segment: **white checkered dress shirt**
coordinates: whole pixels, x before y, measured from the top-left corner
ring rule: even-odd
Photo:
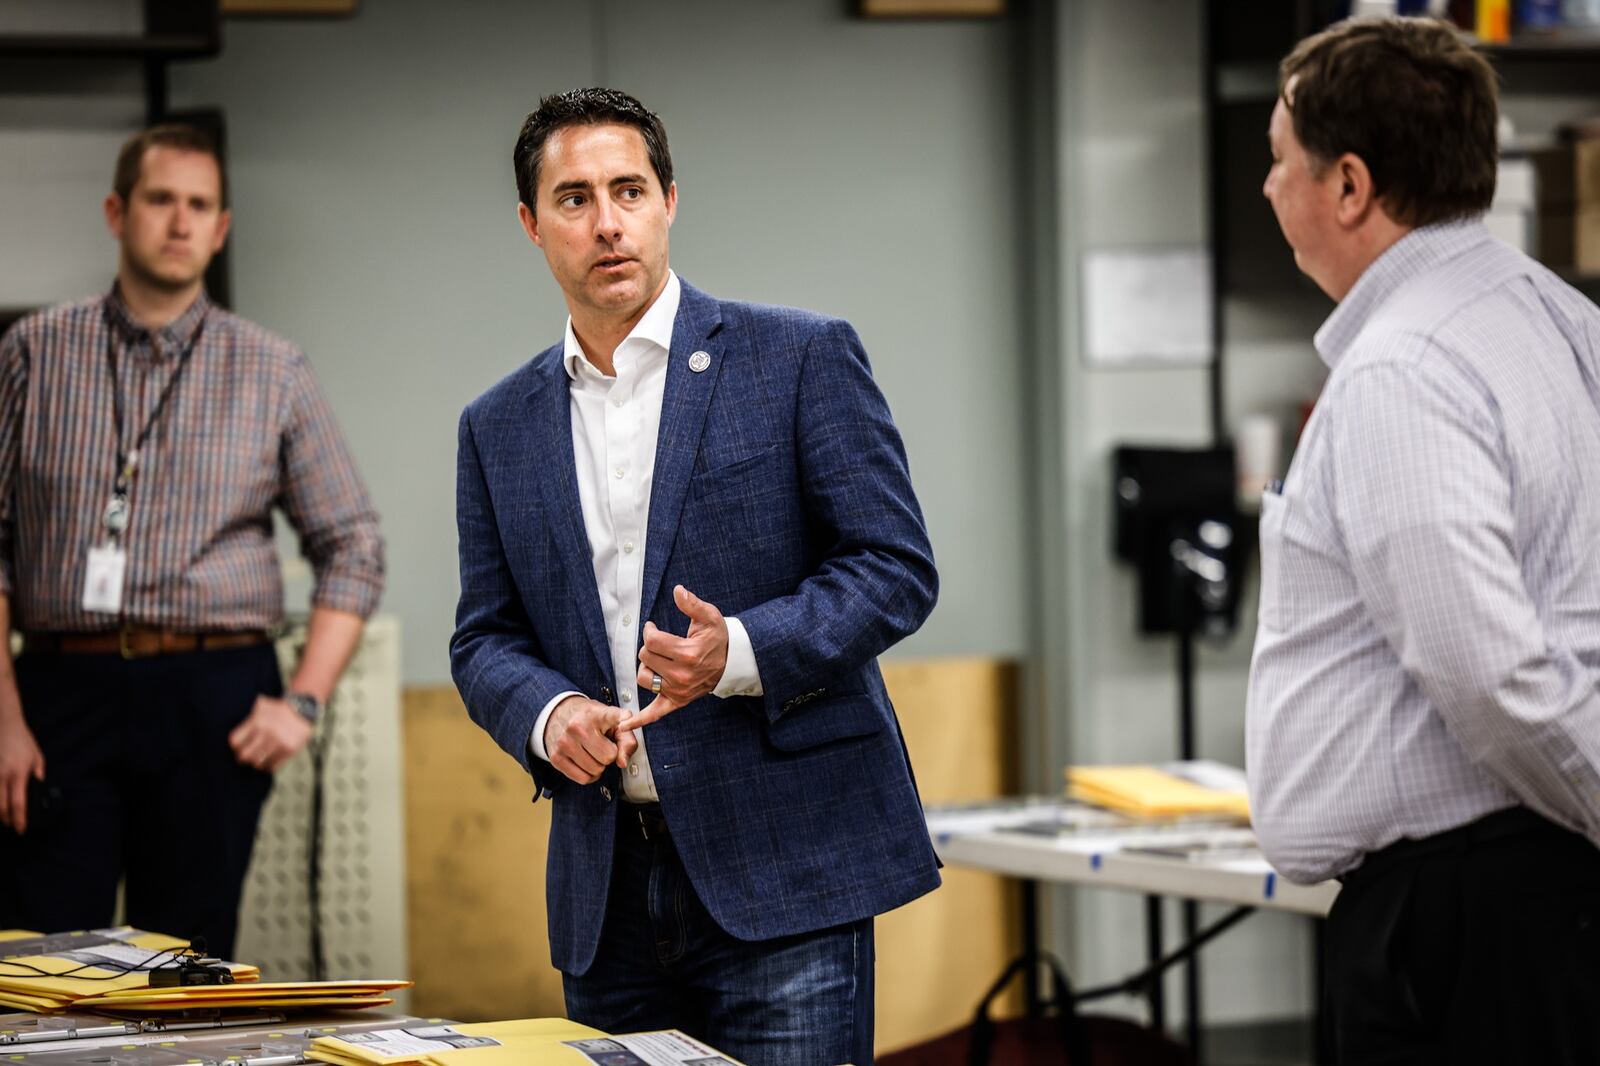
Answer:
[[[1262,590],[1248,701],[1247,758],[1254,822],[1267,855],[1285,876],[1305,883],[1341,874],[1387,843],[1439,833],[1520,802],[1600,843],[1600,333],[1600,309],[1537,263],[1497,241],[1476,221],[1419,228],[1374,261],[1316,336],[1317,349],[1332,371],[1280,494],[1268,493],[1261,516]]]

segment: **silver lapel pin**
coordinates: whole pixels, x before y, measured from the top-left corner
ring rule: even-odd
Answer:
[[[706,370],[710,366],[711,358],[707,352],[702,350],[694,352],[689,358],[688,365],[690,370],[695,373],[700,373]]]

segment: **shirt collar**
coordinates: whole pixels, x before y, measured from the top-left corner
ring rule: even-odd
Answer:
[[[203,289],[191,305],[175,319],[159,329],[151,331],[136,319],[121,295],[120,286],[114,282],[112,289],[104,299],[105,314],[109,323],[129,341],[139,340],[149,335],[156,344],[162,356],[181,350],[193,335],[201,320],[210,310],[212,303]]]
[[[1378,256],[1367,268],[1315,335],[1314,344],[1321,358],[1331,369],[1344,356],[1370,320],[1394,292],[1409,280],[1491,238],[1481,218],[1474,218],[1428,225],[1412,230]]]
[[[661,293],[618,347],[618,351],[636,340],[646,341],[665,352],[670,352],[671,341],[681,295],[681,285],[675,272],[669,270],[667,282]],[[563,360],[564,367],[570,379],[576,381],[582,364],[597,373],[587,359],[577,338],[569,315],[566,323]]]

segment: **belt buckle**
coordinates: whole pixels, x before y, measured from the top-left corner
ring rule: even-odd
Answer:
[[[150,656],[158,653],[160,642],[158,636],[155,649],[148,651],[142,651],[132,645],[132,638],[139,632],[132,624],[124,624],[119,631],[119,648],[122,659],[129,661]]]

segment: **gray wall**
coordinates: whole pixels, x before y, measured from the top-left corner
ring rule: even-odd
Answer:
[[[1079,326],[1081,256],[1090,249],[1199,247],[1207,243],[1200,9],[1186,0],[1059,0],[1057,105],[1061,116],[1061,342],[1057,356],[1063,382],[1061,514],[1070,612],[1066,642],[1068,729],[1055,741],[1052,764],[1141,762],[1171,759],[1177,748],[1175,647],[1171,637],[1140,638],[1134,617],[1138,591],[1131,571],[1112,561],[1110,455],[1116,443],[1205,445],[1210,434],[1206,373],[1198,368],[1106,369],[1085,366]],[[1265,911],[1205,950],[1204,1009],[1208,1020],[1304,1015],[1312,1002],[1308,921]],[[1129,893],[1075,892],[1057,921],[1061,946],[1077,961],[1075,980],[1091,985],[1121,978],[1143,963],[1143,901]],[[1254,621],[1247,609],[1240,634],[1220,646],[1200,645],[1197,676],[1198,745],[1201,755],[1242,766],[1244,695]],[[1232,417],[1294,393],[1315,370],[1308,330],[1300,340],[1249,353],[1263,383],[1255,394],[1228,397]],[[1169,947],[1177,942],[1178,909],[1170,907],[1167,925]],[[1176,980],[1169,983],[1169,1010],[1182,1011]],[[1223,910],[1203,908],[1203,922]],[[1249,587],[1244,598],[1253,608],[1256,592]]]
[[[139,72],[132,64],[81,63],[33,58],[10,58],[0,64],[0,308],[25,308],[79,297],[107,288],[116,270],[116,247],[107,233],[100,207],[109,188],[115,155],[122,141],[144,123],[144,103]],[[0,4],[0,34],[69,35],[75,33],[136,34],[142,29],[138,0],[8,0]]]
[[[1015,414],[1023,393],[1017,332],[1005,32],[999,23],[870,24],[852,19],[838,0],[753,4],[730,0],[607,0],[589,5],[497,0],[447,6],[423,0],[374,0],[347,21],[229,21],[222,58],[175,68],[173,106],[218,105],[227,111],[235,208],[233,263],[237,309],[303,344],[335,406],[386,522],[391,574],[384,607],[403,619],[407,681],[443,683],[457,582],[452,504],[456,417],[467,400],[559,337],[565,311],[542,258],[517,227],[509,155],[520,121],[542,93],[603,81],[636,93],[666,120],[681,193],[671,261],[682,275],[717,295],[802,305],[850,318],[861,332],[904,436],[944,582],[937,613],[896,655],[1021,655],[1024,645],[1024,444]]]

